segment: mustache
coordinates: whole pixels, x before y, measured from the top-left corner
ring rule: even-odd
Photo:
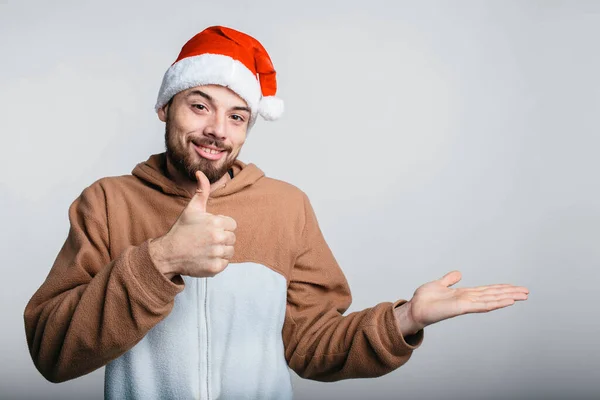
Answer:
[[[213,139],[204,137],[201,137],[197,138],[192,138],[191,141],[194,145],[199,146],[203,146],[207,147],[210,146],[218,148],[220,150],[230,151],[232,150],[231,146],[227,146],[223,141],[217,139]]]

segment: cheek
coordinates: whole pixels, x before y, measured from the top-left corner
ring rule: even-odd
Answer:
[[[188,141],[190,134],[201,132],[204,126],[202,119],[188,113],[181,111],[176,114],[172,123],[175,132],[177,132],[180,137],[181,141]]]
[[[244,144],[246,139],[246,130],[243,130],[235,135],[232,141],[233,141],[233,147],[239,150]]]
[[[233,144],[232,156],[237,156],[240,152],[243,145],[243,142],[239,142]]]
[[[188,144],[189,140],[188,135],[181,131],[174,128],[170,130],[169,135],[169,141],[171,145],[177,148],[184,149]]]

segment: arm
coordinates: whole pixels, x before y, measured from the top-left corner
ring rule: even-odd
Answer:
[[[183,289],[183,285],[174,283],[165,278],[154,265],[148,251],[148,242],[128,248],[112,261],[109,256],[109,239],[105,213],[106,207],[103,190],[98,183],[85,190],[69,209],[70,229],[67,239],[59,253],[47,278],[26,306],[24,317],[28,345],[35,365],[45,378],[53,382],[65,381],[89,373],[121,355],[136,344],[153,326],[167,316],[172,308],[175,295]]]
[[[383,303],[368,309],[343,316],[351,301],[351,295],[345,278],[326,243],[318,226],[316,218],[307,198],[305,198],[305,223],[302,240],[302,249],[297,257],[288,288],[288,303],[283,332],[286,358],[290,367],[304,378],[326,381],[363,377],[374,377],[388,373],[407,362],[415,348],[420,344],[423,334],[422,330],[411,336],[403,336],[393,308],[405,303],[402,299],[395,304]]]

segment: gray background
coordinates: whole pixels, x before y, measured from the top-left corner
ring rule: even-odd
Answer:
[[[27,350],[22,319],[25,304],[44,279],[68,232],[67,208],[85,187],[102,176],[128,174],[136,163],[163,149],[163,126],[152,110],[162,76],[186,40],[207,26],[220,23],[251,33],[268,48],[279,74],[280,95],[287,103],[284,118],[276,123],[257,122],[240,158],[258,164],[268,175],[291,182],[309,194],[325,234],[355,293],[351,311],[411,295],[416,287],[456,268],[464,273],[463,286],[507,282],[529,286],[530,300],[490,314],[464,316],[427,328],[424,342],[406,366],[382,378],[325,384],[293,378],[297,399],[600,399],[600,326],[597,295],[600,261],[599,113],[600,107],[600,1],[252,1],[168,1],[36,2],[0,0],[0,130],[3,142],[0,160],[1,264],[2,268],[0,398],[101,399],[103,371],[58,385],[48,383],[36,372]]]

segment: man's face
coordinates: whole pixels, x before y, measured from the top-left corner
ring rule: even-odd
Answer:
[[[159,118],[166,123],[165,139],[168,158],[177,169],[191,180],[196,181],[195,172],[200,169],[207,177],[212,184],[223,176],[234,163],[244,143],[251,114],[246,102],[229,89],[216,85],[207,85],[192,88],[179,93],[175,96],[169,104],[159,111]]]

